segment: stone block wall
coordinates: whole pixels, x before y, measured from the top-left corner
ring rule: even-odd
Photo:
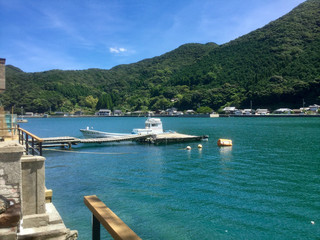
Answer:
[[[4,142],[0,144],[0,195],[4,196],[5,198],[12,199],[17,203],[21,202],[20,192],[21,180],[21,164],[20,159],[22,155],[24,150],[22,146],[14,142]]]

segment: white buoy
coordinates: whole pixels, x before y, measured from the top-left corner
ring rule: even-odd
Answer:
[[[311,221],[311,224],[314,225],[316,223],[313,221]]]
[[[198,144],[198,148],[201,149],[202,147],[202,145],[200,144]]]
[[[189,146],[186,147],[187,150],[191,150],[191,147]]]

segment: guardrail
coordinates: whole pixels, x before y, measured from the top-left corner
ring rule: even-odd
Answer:
[[[92,213],[92,240],[100,240],[100,225],[101,223],[108,232],[109,232],[113,239],[122,240],[141,240],[141,238],[134,232],[110,209],[95,195],[89,196],[84,196],[84,203],[89,209]]]
[[[17,128],[18,130],[19,142],[20,144],[25,146],[26,153],[27,155],[31,153],[33,155],[35,155],[35,153],[38,155],[42,156],[42,147],[43,139],[42,139],[31,133],[19,127]]]

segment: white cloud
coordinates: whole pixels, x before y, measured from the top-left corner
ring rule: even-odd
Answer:
[[[111,53],[118,53],[116,54],[120,53],[127,52],[127,49],[123,48],[114,47],[110,47],[109,49]]]

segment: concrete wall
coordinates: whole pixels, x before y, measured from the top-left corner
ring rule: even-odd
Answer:
[[[22,178],[22,212],[24,216],[28,215],[45,213],[45,163],[44,165],[45,158],[40,156],[25,155],[21,158]]]

